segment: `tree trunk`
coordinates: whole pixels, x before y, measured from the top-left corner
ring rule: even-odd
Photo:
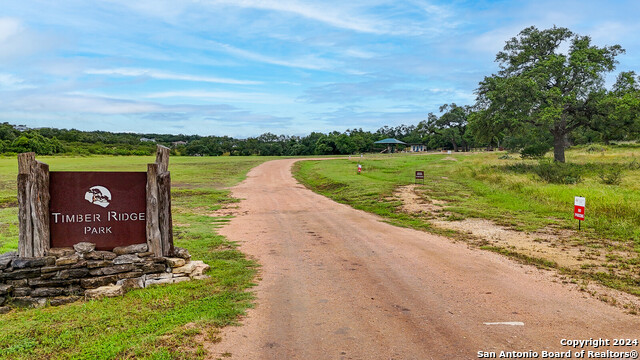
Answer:
[[[563,114],[558,120],[556,120],[554,128],[551,132],[554,138],[554,161],[556,162],[565,163],[565,148],[567,144],[566,138],[567,132],[567,126],[566,115]]]
[[[554,161],[564,163],[565,161],[565,138],[563,133],[559,132],[553,132],[554,140]]]
[[[458,152],[458,146],[455,140],[455,139],[452,138],[451,140],[454,150],[454,152]]]

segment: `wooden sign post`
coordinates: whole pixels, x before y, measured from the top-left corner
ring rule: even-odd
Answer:
[[[148,164],[147,175],[147,186],[146,190],[147,202],[147,215],[146,219],[147,235],[147,242],[149,246],[149,251],[153,252],[155,256],[169,256],[173,251],[173,239],[170,188],[171,188],[170,173],[168,170],[169,156],[170,149],[163,146],[157,145],[156,162],[152,164]]]
[[[18,154],[18,165],[19,169],[17,181],[18,193],[19,215],[19,234],[18,253],[20,257],[39,257],[44,256],[49,249],[50,245],[49,218],[49,166],[36,160],[34,152]]]

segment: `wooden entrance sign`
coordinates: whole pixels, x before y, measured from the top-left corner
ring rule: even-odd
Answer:
[[[116,247],[138,244],[146,242],[146,190],[147,174],[143,172],[75,172],[51,171],[50,176],[50,224],[51,248],[70,247],[80,242],[90,242],[96,244],[96,250],[111,250]]]
[[[51,247],[67,247],[83,241],[95,243],[98,250],[110,250],[116,247],[147,242],[151,252],[156,256],[171,256],[173,252],[173,240],[171,206],[171,183],[168,168],[169,148],[157,145],[156,163],[148,164],[147,172],[49,172],[48,165],[35,160],[35,153],[18,154],[19,173],[18,178],[19,230],[18,252],[20,257],[43,257]]]

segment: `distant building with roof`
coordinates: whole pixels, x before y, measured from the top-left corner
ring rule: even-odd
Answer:
[[[387,149],[382,151],[391,153],[395,152],[395,147],[398,145],[407,145],[406,143],[396,139],[392,138],[389,138],[374,142],[374,144],[380,144],[387,145]]]
[[[427,149],[426,145],[422,144],[410,144],[409,151],[412,152],[422,152],[427,151]]]

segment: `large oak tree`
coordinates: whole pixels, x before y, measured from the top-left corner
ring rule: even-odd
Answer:
[[[534,27],[523,29],[519,35],[507,41],[504,49],[497,54],[496,59],[501,69],[498,73],[484,79],[476,90],[478,111],[474,116],[474,130],[487,138],[504,131],[513,133],[529,131],[533,129],[549,131],[553,137],[554,159],[559,162],[565,162],[564,151],[567,137],[574,129],[592,124],[594,116],[599,116],[598,104],[606,94],[604,87],[604,75],[614,70],[616,63],[615,57],[625,51],[618,45],[599,47],[592,44],[590,37],[577,35],[565,28],[555,27],[541,31]]]
[[[452,145],[455,152],[462,148],[462,151],[469,151],[469,142],[467,128],[469,115],[471,114],[472,109],[469,105],[459,106],[454,103],[441,105],[439,111],[445,113],[439,117],[429,112],[427,122],[418,126],[426,128],[429,133],[433,134],[437,134],[448,140]]]

